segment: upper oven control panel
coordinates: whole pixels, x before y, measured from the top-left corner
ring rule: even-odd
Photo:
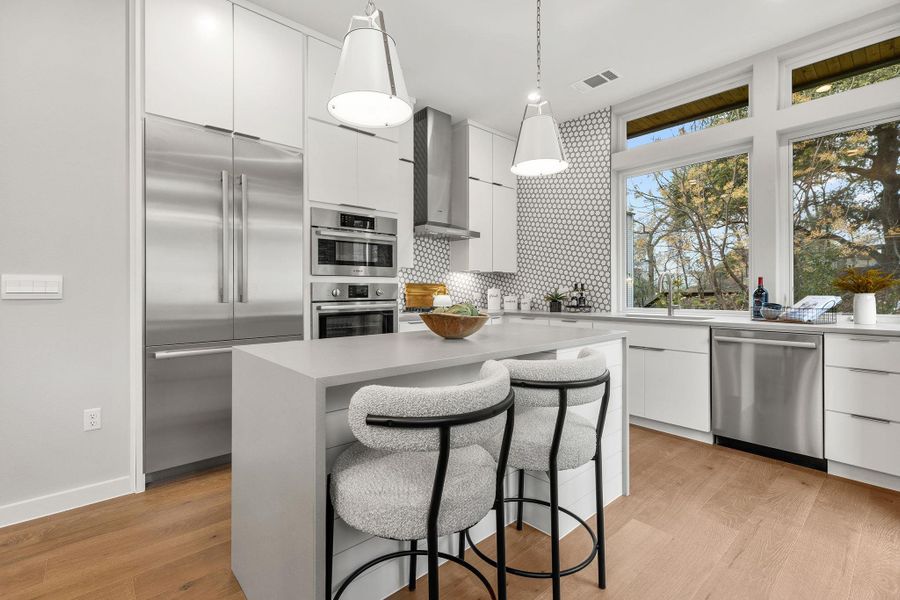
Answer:
[[[310,213],[310,226],[314,228],[342,229],[346,230],[393,235],[397,235],[397,219],[372,215],[313,207]]]

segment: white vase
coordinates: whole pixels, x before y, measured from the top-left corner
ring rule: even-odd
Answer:
[[[876,307],[875,294],[871,293],[855,293],[853,300],[853,307],[854,323],[860,325],[874,325],[876,322]]]

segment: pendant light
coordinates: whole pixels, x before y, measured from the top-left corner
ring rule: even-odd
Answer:
[[[527,177],[550,175],[558,173],[569,167],[559,134],[557,124],[553,116],[549,102],[541,97],[541,0],[537,0],[537,44],[536,48],[537,64],[537,91],[529,96],[520,127],[514,158],[511,170],[515,175]]]
[[[340,122],[356,127],[378,128],[393,127],[403,124],[411,118],[413,111],[401,69],[394,40],[386,32],[384,14],[369,0],[365,10],[365,15],[352,17],[348,33],[344,37],[340,59],[333,83],[331,98],[327,107],[330,114]]]

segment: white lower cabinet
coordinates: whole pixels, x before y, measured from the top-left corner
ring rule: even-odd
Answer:
[[[424,322],[420,319],[410,321],[399,321],[398,332],[423,331],[428,329]]]
[[[825,414],[825,425],[826,459],[896,476],[900,476],[900,423],[853,414],[848,414],[827,410]]]
[[[825,457],[830,461],[900,477],[900,338],[880,336],[825,334]]]
[[[550,325],[560,327],[585,328],[593,328],[594,324],[592,320],[582,319],[561,318],[550,320]]]
[[[647,352],[641,349],[628,348],[628,357],[627,386],[629,397],[629,414],[641,417],[645,417],[645,357]]]
[[[550,319],[528,316],[511,316],[507,317],[507,322],[514,323],[536,325],[548,326],[550,323]]]
[[[709,356],[705,354],[668,350],[654,350],[641,350],[643,354],[644,392],[643,405],[645,418],[706,432],[710,430]]]

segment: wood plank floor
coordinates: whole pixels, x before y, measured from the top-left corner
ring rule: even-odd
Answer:
[[[564,599],[754,599],[817,600],[847,598],[900,599],[900,494],[862,485],[759,457],[632,427],[632,495],[607,506],[608,590],[599,591],[594,567],[563,580]],[[149,489],[145,494],[121,498],[0,530],[0,599],[140,600],[177,598],[238,600],[244,597],[229,568],[230,472],[226,469]],[[528,527],[524,532],[508,531],[510,565],[542,569],[549,561],[549,545],[544,535]],[[454,600],[488,598],[472,577],[453,564],[441,568],[442,597]],[[549,584],[543,581],[509,577],[510,600],[550,600]],[[589,549],[588,537],[577,531],[563,540],[563,564],[577,562]],[[393,600],[427,598],[424,579],[416,593],[398,592]],[[481,544],[492,555],[492,539]]]

